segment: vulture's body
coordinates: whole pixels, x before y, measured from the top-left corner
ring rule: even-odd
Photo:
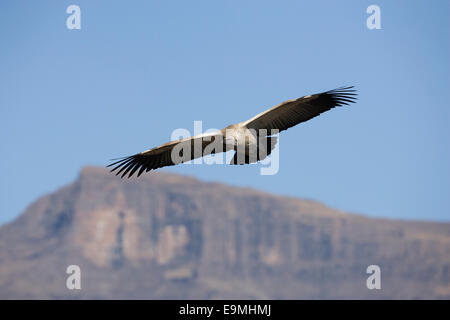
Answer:
[[[352,87],[343,87],[337,89],[286,101],[257,115],[249,120],[232,125],[218,131],[204,134],[169,142],[158,147],[147,150],[129,157],[122,158],[107,167],[114,166],[111,171],[116,171],[118,175],[131,177],[136,171],[140,175],[145,171],[186,162],[206,155],[235,150],[236,152],[230,164],[247,164],[262,160],[271,153],[277,142],[275,134],[319,115],[333,108],[355,102],[356,94]]]

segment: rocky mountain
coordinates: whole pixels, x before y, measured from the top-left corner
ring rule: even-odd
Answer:
[[[165,299],[273,298],[278,299],[380,299],[421,299],[450,298],[450,223],[439,223],[377,219],[336,211],[316,202],[273,195],[250,189],[203,182],[189,177],[157,172],[136,179],[122,180],[100,168],[88,167],[83,169],[77,181],[36,201],[16,220],[0,228],[0,298],[51,299],[102,299],[106,298]],[[78,265],[81,270],[81,290],[69,290],[66,286],[68,265]],[[368,265],[378,265],[381,270],[381,289],[369,290],[366,285]]]

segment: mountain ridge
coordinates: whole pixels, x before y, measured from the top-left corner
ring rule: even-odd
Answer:
[[[0,298],[96,298],[171,298],[252,298],[311,299],[356,298],[450,298],[450,223],[396,220],[367,217],[335,210],[315,201],[275,195],[251,188],[228,186],[220,183],[199,181],[195,178],[158,171],[138,179],[121,180],[102,168],[85,166],[76,181],[32,203],[21,216],[0,228]],[[81,265],[84,288],[78,292],[65,289],[65,268],[72,264]],[[381,290],[368,290],[365,285],[367,265],[380,264],[383,280]]]

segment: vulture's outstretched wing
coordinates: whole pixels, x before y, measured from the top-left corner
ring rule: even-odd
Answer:
[[[151,170],[167,166],[171,166],[201,157],[209,154],[222,152],[223,140],[223,136],[221,130],[213,133],[207,133],[166,143],[162,145],[131,156],[122,158],[106,167],[112,167],[111,172],[117,171],[116,175],[122,174],[122,178],[128,174],[128,179],[138,170],[138,177],[145,171],[147,172]],[[214,148],[215,145],[219,148]]]
[[[296,99],[286,101],[257,115],[243,123],[247,128],[257,130],[265,128],[270,136],[270,129],[276,129],[282,131],[317,116],[326,111],[338,106],[347,105],[356,101],[356,90],[351,89],[354,87],[342,87],[337,89],[321,93],[306,96]]]

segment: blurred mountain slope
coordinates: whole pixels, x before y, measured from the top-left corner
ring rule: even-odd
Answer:
[[[36,201],[16,220],[0,228],[0,298],[49,299],[103,299],[108,298],[167,299],[242,299],[246,298],[309,299],[419,299],[450,298],[450,224],[426,222],[377,219],[336,211],[316,202],[272,195],[255,190],[199,181],[193,178],[161,172],[153,172],[138,179],[121,180],[102,168],[85,167],[75,182]],[[82,290],[66,289],[66,267],[73,264],[81,266]],[[366,267],[373,264],[381,266],[381,290],[368,290],[366,286]]]

